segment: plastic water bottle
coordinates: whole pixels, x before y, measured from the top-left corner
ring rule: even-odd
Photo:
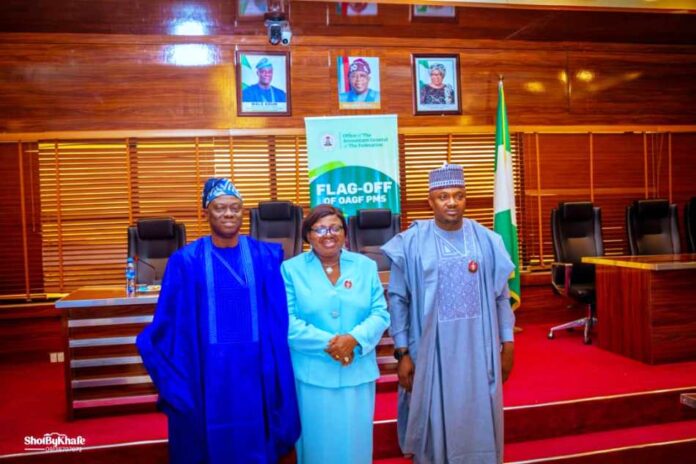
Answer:
[[[136,296],[136,270],[134,260],[132,257],[128,257],[127,259],[125,275],[126,279],[126,297],[132,297]]]

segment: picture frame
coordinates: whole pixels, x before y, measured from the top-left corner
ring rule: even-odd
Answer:
[[[459,59],[458,54],[412,54],[412,63],[414,94],[413,106],[415,115],[440,115],[449,114],[456,115],[461,114],[461,93]]]
[[[255,19],[262,18],[264,14],[268,12],[268,0],[237,0],[236,4],[237,8],[238,17],[241,19]]]
[[[379,57],[355,56],[339,55],[337,59],[338,102],[340,110],[348,110],[381,109],[380,77]]]
[[[457,22],[457,10],[456,6],[440,5],[434,5],[416,4],[410,6],[410,17],[412,22]]]
[[[260,51],[236,51],[237,102],[237,116],[291,116],[290,67],[290,56],[289,52],[280,51],[276,52]]]

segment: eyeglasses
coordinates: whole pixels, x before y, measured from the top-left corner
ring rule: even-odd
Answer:
[[[317,236],[322,237],[326,236],[329,232],[333,235],[336,235],[345,229],[340,225],[333,225],[331,226],[321,226],[311,229]]]
[[[232,206],[218,205],[212,205],[209,209],[217,216],[223,216],[228,210],[231,215],[240,215],[243,211],[243,207],[235,206],[237,205]]]

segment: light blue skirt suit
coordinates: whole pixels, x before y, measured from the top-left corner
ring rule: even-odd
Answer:
[[[375,392],[375,381],[379,376],[375,348],[390,322],[382,285],[379,279],[376,263],[363,255],[344,250],[340,254],[341,276],[335,285],[331,284],[319,260],[313,252],[307,252],[283,262],[282,269],[288,299],[289,317],[289,343],[295,375],[302,430],[302,434],[296,445],[299,464],[368,464],[372,462],[372,447]],[[346,366],[331,358],[324,350],[335,335],[350,333],[358,343],[355,349],[353,362]]]

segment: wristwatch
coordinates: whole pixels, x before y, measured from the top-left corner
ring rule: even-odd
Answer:
[[[394,357],[397,361],[401,361],[401,359],[405,356],[409,354],[409,352],[408,348],[402,348],[400,349],[396,349],[394,352]]]

